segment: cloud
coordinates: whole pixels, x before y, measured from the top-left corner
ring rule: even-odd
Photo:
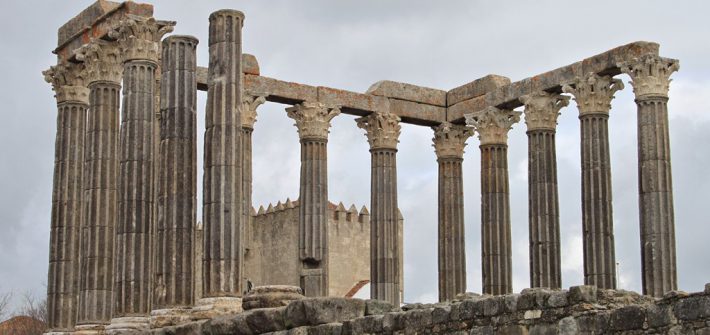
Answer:
[[[216,9],[234,7],[245,11],[244,51],[257,55],[263,75],[290,81],[361,91],[380,79],[391,79],[446,90],[493,72],[517,80],[556,68],[635,40],[660,41],[662,55],[680,59],[682,65],[671,86],[670,117],[675,195],[679,288],[697,292],[710,278],[710,263],[696,256],[709,253],[705,238],[710,232],[706,211],[710,182],[706,176],[710,158],[703,145],[710,142],[710,118],[705,100],[710,94],[710,69],[706,66],[710,53],[704,33],[710,30],[710,22],[703,17],[710,7],[705,1],[687,1],[668,6],[662,1],[599,1],[579,3],[546,0],[534,2],[432,1],[275,1],[268,4],[257,1],[219,1],[155,0],[155,17],[179,21],[175,33],[196,35],[200,40],[198,63],[207,64],[207,16]],[[0,281],[5,289],[43,291],[46,278],[54,132],[56,112],[50,88],[38,73],[53,63],[57,28],[91,2],[56,2],[33,0],[8,3],[0,14],[0,28],[5,31],[0,40],[9,52],[0,53],[3,75],[1,84],[0,179]],[[405,219],[405,300],[436,300],[436,162],[431,143],[432,131],[427,128],[405,125],[398,154],[399,200]],[[609,120],[617,259],[620,264],[620,287],[640,290],[635,104],[630,87],[617,94]],[[254,136],[254,205],[298,197],[299,145],[293,121],[287,118],[282,105],[268,103],[260,108]],[[579,128],[575,104],[562,110],[557,137],[563,272],[563,286],[582,284]],[[329,186],[331,199],[360,206],[369,204],[369,153],[365,138],[350,116],[342,115],[334,120],[329,143]],[[514,249],[514,283],[516,290],[527,286],[527,140],[522,123],[511,130],[509,152],[511,202]],[[480,292],[480,204],[478,139],[470,138],[464,163],[465,215],[469,290]],[[33,24],[27,24],[26,16],[17,13],[32,13]],[[201,108],[198,127],[204,128]],[[200,94],[200,106],[204,106],[204,94]]]

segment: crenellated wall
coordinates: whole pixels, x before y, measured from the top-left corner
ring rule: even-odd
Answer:
[[[288,199],[283,202],[279,201],[276,205],[269,204],[266,209],[262,206],[253,212],[253,217],[247,238],[252,242],[249,249],[245,250],[245,280],[251,281],[254,286],[273,285],[287,285],[300,286],[300,278],[302,266],[298,253],[298,234],[299,202]],[[346,296],[357,284],[370,279],[370,215],[368,209],[364,206],[358,211],[354,204],[347,208],[341,203],[337,205],[330,203],[327,210],[328,224],[328,260],[330,271],[328,290],[328,296]],[[400,233],[403,221],[400,214]],[[402,248],[398,251],[402,256]]]

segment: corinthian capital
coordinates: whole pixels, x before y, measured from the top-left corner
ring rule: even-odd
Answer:
[[[250,95],[243,92],[241,106],[238,107],[241,115],[242,124],[242,128],[253,129],[256,121],[257,115],[257,108],[266,101],[265,96],[261,95]]]
[[[340,114],[340,107],[326,107],[324,104],[316,102],[305,102],[286,109],[288,116],[296,121],[295,125],[298,129],[300,139],[320,139],[327,140],[330,126],[330,121],[336,116]]]
[[[153,18],[148,18],[131,15],[128,15],[127,19],[121,21],[117,27],[109,33],[110,37],[115,38],[118,40],[124,61],[139,60],[147,60],[157,63],[160,57],[160,41],[164,35],[173,31],[176,22],[162,21],[158,21]]]
[[[479,139],[482,145],[495,144],[507,144],[508,133],[514,124],[520,121],[520,117],[522,113],[511,110],[500,109],[491,106],[483,110],[473,113],[465,115],[467,125],[471,125],[479,135]]]
[[[396,149],[399,142],[398,138],[401,132],[401,125],[398,123],[402,120],[397,115],[389,113],[379,113],[373,112],[370,115],[356,119],[357,126],[365,130],[371,150],[378,149]]]
[[[445,122],[436,127],[433,127],[434,131],[433,145],[438,158],[462,158],[467,139],[474,134],[474,130],[470,127],[462,125],[454,125],[448,122]]]
[[[529,131],[536,130],[556,130],[557,120],[559,114],[559,110],[569,104],[570,97],[557,94],[541,91],[520,97],[520,100],[525,106],[524,112],[525,116],[525,122]]]
[[[58,103],[71,101],[85,104],[89,104],[89,90],[86,86],[85,81],[85,69],[83,64],[69,63],[62,63],[42,72],[46,82],[50,83],[55,93],[55,97]]]
[[[100,40],[93,40],[79,49],[77,53],[77,59],[84,62],[86,70],[86,79],[88,84],[98,81],[106,81],[120,84],[122,79],[123,70],[121,54],[117,43],[113,43]]]
[[[580,116],[591,114],[608,114],[611,108],[611,101],[614,97],[615,92],[624,88],[623,82],[619,79],[612,78],[611,76],[600,76],[594,73],[590,73],[583,77],[577,77],[573,82],[563,85],[562,90],[566,93],[572,94],[578,106]]]
[[[679,69],[679,60],[665,58],[655,55],[646,55],[627,62],[617,64],[623,73],[628,74],[632,79],[631,83],[637,99],[648,96],[667,97],[668,95],[671,74]]]

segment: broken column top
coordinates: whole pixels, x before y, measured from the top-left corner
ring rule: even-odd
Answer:
[[[58,45],[54,52],[58,57],[60,61],[72,59],[76,50],[93,39],[100,39],[105,37],[112,28],[130,15],[144,17],[152,17],[153,13],[153,6],[149,4],[142,4],[129,1],[121,3],[103,0],[98,0],[59,28],[58,33]]]

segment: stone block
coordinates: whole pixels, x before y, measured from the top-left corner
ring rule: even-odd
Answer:
[[[244,310],[248,310],[260,308],[272,308],[276,307],[287,306],[291,301],[298,300],[305,298],[302,293],[301,288],[296,286],[276,285],[269,286],[262,286],[254,288],[244,296],[242,304]]]
[[[501,327],[500,327],[496,333],[496,334],[503,335],[525,335],[529,334],[527,328],[527,327],[520,325],[509,325]]]
[[[568,305],[568,292],[566,291],[553,291],[548,298],[547,302],[547,306],[555,308],[564,307]]]
[[[646,318],[646,312],[641,306],[627,306],[615,310],[611,312],[609,325],[612,330],[629,330],[640,329],[642,328]]]
[[[483,301],[483,316],[495,316],[503,312],[505,307],[503,305],[505,300],[503,296],[497,296],[489,298]]]
[[[246,312],[241,314],[231,315],[226,315],[215,317],[203,324],[202,328],[202,332],[206,334],[217,335],[253,335],[247,322],[245,317],[251,312]]]
[[[558,323],[558,334],[563,335],[574,335],[579,334],[581,330],[577,322],[574,317],[570,316],[560,320]],[[596,334],[596,331],[592,331],[592,334]],[[604,332],[599,332],[600,334]]]
[[[343,335],[376,333],[383,331],[383,323],[384,315],[371,315],[365,317],[343,322]]]
[[[309,326],[351,320],[365,315],[365,301],[358,299],[354,299],[334,297],[324,297],[322,298],[313,298],[293,301],[286,307],[285,318],[286,327]]]
[[[452,106],[447,107],[447,122],[453,122],[462,123],[464,119],[464,115],[472,113],[477,111],[482,110],[488,106],[486,103],[486,95],[474,98],[460,102]]]
[[[286,307],[280,307],[278,308],[267,308],[255,309],[246,315],[246,321],[252,332],[258,334],[269,332],[278,331],[286,329],[284,321],[284,316]]]
[[[710,317],[710,296],[693,296],[678,301],[673,306],[675,317],[681,320],[687,320],[692,321],[704,318]]]
[[[558,330],[559,328],[557,324],[535,324],[530,327],[529,334],[532,335],[556,335],[558,334]]]
[[[484,315],[484,304],[486,299],[481,298],[473,300],[465,300],[460,303],[452,305],[450,315],[450,319],[455,321],[462,320],[470,320],[475,318],[475,317]]]
[[[524,314],[524,319],[528,320],[537,319],[541,317],[542,315],[542,310],[536,309],[538,310],[526,310]]]
[[[447,105],[450,106],[469,99],[481,96],[494,89],[511,83],[510,79],[506,77],[492,74],[488,75],[463,85],[450,90],[447,93]]]
[[[341,106],[344,113],[359,115],[363,116],[369,114],[369,112],[381,112],[385,113],[389,111],[389,100],[385,97],[359,93],[326,87],[317,87],[318,101],[328,106]]]
[[[446,100],[447,92],[442,90],[430,88],[404,83],[384,80],[371,85],[366,92],[368,94],[409,101],[443,107],[446,107]]]
[[[676,322],[674,317],[670,305],[664,304],[660,304],[658,305],[649,305],[647,308],[647,319],[649,327],[653,328],[664,327]]]
[[[474,326],[476,327],[472,327],[470,334],[473,335],[491,335],[495,334],[494,328],[491,326]]]
[[[547,307],[547,302],[552,292],[551,290],[544,288],[525,288],[521,293],[519,298],[517,302],[517,310],[539,309]]]
[[[341,323],[328,323],[317,326],[308,328],[307,335],[341,335],[343,327]]]
[[[432,323],[436,324],[441,323],[445,323],[449,321],[450,319],[451,310],[451,306],[442,306],[438,307],[435,307],[431,314],[432,314]]]
[[[397,310],[394,305],[388,302],[380,300],[373,299],[365,300],[365,315],[378,315],[388,313]]]
[[[407,122],[424,125],[436,125],[446,120],[446,108],[432,105],[397,99],[389,99],[389,108],[390,112],[398,116]]]
[[[432,309],[417,309],[406,312],[403,318],[404,322],[406,328],[413,328],[417,329],[427,327],[432,325]]]
[[[262,76],[250,75],[244,75],[244,90],[252,94],[268,94],[267,100],[282,103],[292,104],[304,101],[317,101],[318,97],[317,87],[297,83],[287,82]]]
[[[582,285],[580,286],[574,286],[570,287],[568,296],[568,300],[570,304],[586,303],[593,303],[597,301],[597,287],[592,285]]]
[[[580,332],[585,333],[604,334],[609,327],[609,312],[599,312],[597,313],[592,313],[583,315],[576,317],[576,324]]]
[[[383,316],[382,324],[383,326],[383,331],[388,332],[392,332],[400,330],[404,328],[404,317],[406,314],[406,312],[395,312],[393,313],[388,313]]]
[[[710,294],[710,283],[706,283],[704,289],[704,293],[706,294]]]

